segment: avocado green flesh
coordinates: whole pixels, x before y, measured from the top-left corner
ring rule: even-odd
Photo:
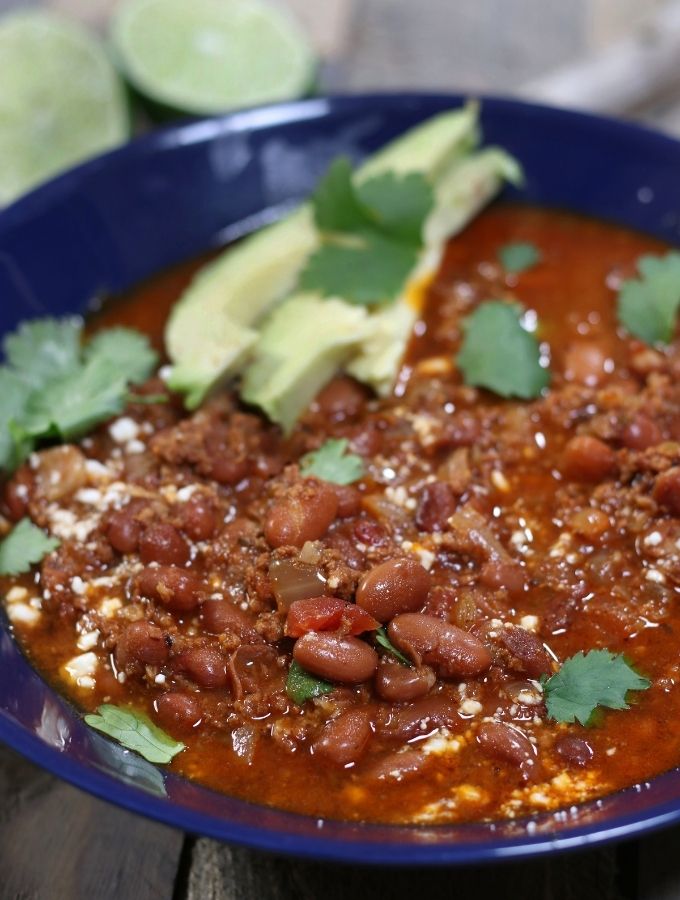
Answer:
[[[174,367],[170,386],[187,394],[189,407],[197,406],[214,383],[240,371],[254,342],[251,327],[256,326],[266,313],[293,290],[307,259],[320,243],[310,204],[306,204],[288,217],[248,237],[235,247],[226,251],[197,275],[173,309],[165,331],[166,349]],[[359,167],[355,177],[361,180],[388,171],[421,173],[433,182],[438,179],[450,161],[466,154],[477,140],[477,108],[474,103],[462,108],[441,114],[416,126],[380,150]]]
[[[275,309],[262,326],[253,359],[244,372],[241,388],[241,396],[245,401],[261,408],[287,432],[292,428],[301,411],[307,407],[318,391],[320,385],[324,385],[370,333],[369,316],[364,308],[350,305],[339,299],[322,299],[314,295],[293,296]]]

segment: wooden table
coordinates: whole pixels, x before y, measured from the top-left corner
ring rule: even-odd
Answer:
[[[0,900],[232,900],[355,900],[432,898],[546,900],[678,900],[680,896],[680,828],[621,845],[534,862],[461,870],[383,870],[310,863],[271,857],[189,836],[107,805],[64,784],[6,750],[0,749]],[[560,100],[617,112],[634,113],[680,132],[679,66],[680,8],[676,2],[669,14],[659,0],[482,0],[464,4],[447,0],[342,0],[278,0],[294,8],[323,55],[325,84],[332,90],[401,87],[516,92]],[[44,0],[48,4],[101,28],[116,0]],[[0,0],[0,11],[28,4],[20,0]],[[647,26],[649,14],[667,16]],[[574,62],[585,56],[585,67]],[[551,74],[555,66],[568,69]]]

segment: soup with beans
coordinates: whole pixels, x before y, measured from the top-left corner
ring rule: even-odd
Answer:
[[[641,781],[680,763],[678,639],[680,634],[680,353],[677,341],[661,351],[627,335],[616,321],[616,291],[643,253],[664,253],[658,242],[616,227],[549,210],[496,205],[452,242],[427,296],[393,394],[384,400],[342,373],[326,384],[288,437],[224,387],[190,415],[179,402],[132,402],[124,413],[79,442],[35,452],[6,482],[2,509],[5,530],[25,515],[62,541],[31,574],[1,580],[14,632],[30,658],[52,683],[86,712],[108,703],[140,710],[185,748],[169,763],[173,770],[228,794],[314,816],[399,823],[443,823],[525,816],[594,798]],[[542,357],[552,372],[550,386],[534,400],[505,399],[464,383],[455,361],[462,338],[462,320],[483,301],[515,297],[538,322]],[[549,714],[545,684],[568,658],[597,649],[624,655],[632,670],[649,680],[649,689],[627,694],[628,709],[600,709],[585,725]],[[173,270],[110,306],[91,323],[94,328],[126,323],[145,331],[159,346],[165,315],[196,267]],[[299,461],[334,438],[364,467],[358,480],[340,485],[306,473]],[[538,264],[511,274],[498,265],[499,246],[528,241],[541,251]],[[168,390],[156,376],[137,391],[151,395]]]

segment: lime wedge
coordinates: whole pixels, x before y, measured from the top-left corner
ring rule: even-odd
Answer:
[[[58,16],[47,12],[34,11],[9,15],[0,19],[0,206],[8,203],[38,183],[82,160],[125,141],[129,133],[129,121],[124,88],[103,48],[83,30]]]
[[[158,104],[192,114],[208,114],[301,96],[311,89],[315,72],[315,59],[304,35],[281,10],[259,0],[126,0],[117,9],[112,25],[111,36],[122,70],[130,82],[139,92]]]

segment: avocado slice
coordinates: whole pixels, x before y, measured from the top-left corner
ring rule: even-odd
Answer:
[[[172,388],[187,394],[189,406],[196,406],[215,382],[240,371],[254,342],[251,329],[274,306],[292,290],[307,259],[319,245],[319,236],[314,225],[311,204],[305,204],[286,218],[246,238],[235,247],[228,249],[198,274],[172,310],[165,331],[166,348],[173,367],[169,382]],[[463,157],[478,140],[478,105],[469,104],[464,107],[440,114],[418,125],[384,147],[360,166],[355,177],[360,180],[388,171],[420,172],[435,183],[452,160]]]
[[[358,353],[347,365],[347,371],[360,381],[371,385],[381,397],[390,394],[399,365],[419,313],[425,286],[437,271],[447,240],[460,231],[496,194],[505,179],[515,184],[522,181],[522,171],[516,160],[501,149],[490,147],[453,162],[434,186],[435,203],[424,225],[424,247],[418,264],[408,281],[402,296],[392,305],[375,311],[371,315],[373,329]]]
[[[288,299],[274,310],[262,325],[252,360],[243,373],[241,396],[245,401],[259,407],[286,432],[290,431],[301,412],[307,407],[318,391],[353,353],[358,345],[367,338],[371,327],[369,321],[370,317],[365,308],[350,305],[339,299],[322,299],[312,294],[298,294]]]

